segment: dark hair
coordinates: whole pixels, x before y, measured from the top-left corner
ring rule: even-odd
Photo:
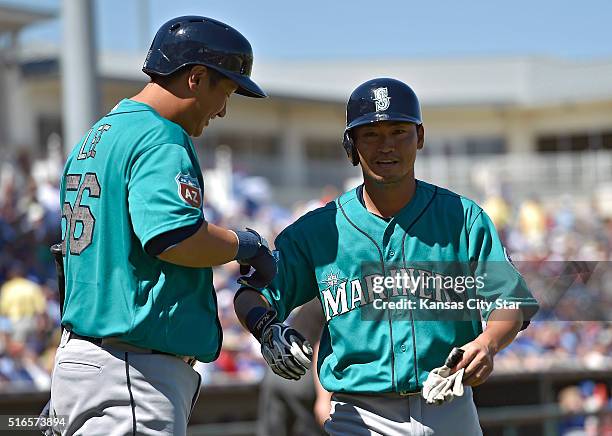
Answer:
[[[215,87],[222,79],[226,78],[225,76],[213,68],[207,67],[208,71],[209,82],[211,86],[211,87]]]
[[[196,65],[185,65],[169,75],[151,74],[150,73],[151,81],[152,82],[164,87],[168,85],[179,77],[183,75],[193,67]],[[213,68],[206,66],[208,73],[208,77],[211,87],[215,87],[220,81],[226,77]]]

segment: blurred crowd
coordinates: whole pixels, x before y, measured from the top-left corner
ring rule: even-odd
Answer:
[[[0,391],[8,389],[48,389],[55,350],[59,341],[59,306],[55,271],[49,249],[49,245],[61,239],[60,229],[59,194],[57,180],[61,170],[61,158],[58,148],[47,160],[35,163],[27,152],[20,152],[14,159],[0,163]]]
[[[557,202],[543,203],[534,198],[518,202],[505,195],[497,194],[478,199],[494,221],[517,268],[525,272],[542,309],[512,345],[501,352],[496,360],[496,371],[539,371],[552,368],[595,369],[612,368],[612,297],[611,292],[612,270],[608,265],[612,259],[612,217],[607,217],[585,199],[559,198]],[[55,350],[59,341],[59,307],[55,271],[48,247],[61,239],[58,180],[63,162],[59,149],[50,152],[47,160],[34,162],[25,151],[0,164],[0,391],[20,389],[48,389]],[[205,201],[205,215],[209,221],[231,228],[251,227],[261,231],[269,241],[298,216],[335,198],[340,192],[333,187],[325,188],[318,199],[296,205],[290,210],[273,203],[270,187],[265,179],[235,174],[232,180],[232,196],[229,202]],[[197,364],[205,383],[250,382],[260,380],[264,371],[264,363],[260,356],[258,345],[236,320],[232,304],[238,272],[237,264],[233,262],[216,269],[214,278],[224,336],[223,348],[218,360],[209,364]],[[567,265],[567,259],[584,261]]]
[[[560,410],[568,415],[559,422],[558,434],[562,436],[607,436],[612,435],[612,413],[609,412],[611,407],[606,384],[586,380],[576,385],[568,386],[562,389],[558,395],[558,402]]]
[[[546,206],[535,198],[530,198],[515,205],[502,195],[492,195],[483,201],[483,206],[495,224],[514,264],[522,273],[540,305],[540,310],[531,323],[510,346],[500,352],[496,360],[496,371],[545,371],[551,369],[597,369],[612,368],[612,261],[612,217],[601,212],[597,204],[589,203],[588,198],[576,199],[561,195],[557,202]]]

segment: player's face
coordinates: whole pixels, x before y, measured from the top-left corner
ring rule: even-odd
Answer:
[[[208,77],[202,81],[204,82],[196,94],[196,104],[197,118],[196,122],[197,126],[192,136],[200,136],[205,128],[208,126],[211,120],[217,117],[225,117],[228,100],[233,92],[237,90],[237,85],[231,80],[223,78],[212,86]]]
[[[423,147],[424,130],[422,125],[418,126],[412,123],[404,122],[383,121],[361,126],[354,129],[353,138],[359,155],[364,177],[380,184],[395,184],[404,180],[408,177],[414,177],[414,166],[417,150]]]

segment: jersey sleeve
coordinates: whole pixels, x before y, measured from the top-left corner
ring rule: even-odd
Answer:
[[[486,213],[482,210],[476,216],[469,230],[469,256],[474,276],[483,284],[477,292],[478,297],[492,304],[483,306],[481,314],[485,322],[495,309],[519,307],[523,312],[525,322],[524,327],[538,310],[538,303],[533,297],[525,281],[510,259],[502,243],[492,222]]]
[[[282,322],[286,319],[293,309],[306,303],[318,296],[318,289],[313,269],[306,255],[302,249],[291,236],[290,232],[286,230],[275,239],[275,255],[278,261],[278,272],[271,284],[262,290],[262,294],[277,312],[277,316]]]
[[[178,144],[163,144],[148,148],[136,159],[131,168],[128,185],[128,205],[130,217],[134,231],[144,248],[152,239],[162,234],[178,229],[196,226],[203,221],[203,213],[201,208],[202,192],[198,176],[200,169],[196,168],[185,147]]]

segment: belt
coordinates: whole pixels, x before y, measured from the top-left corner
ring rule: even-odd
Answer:
[[[133,345],[112,337],[102,338],[98,338],[80,335],[72,331],[70,331],[68,340],[73,339],[85,340],[98,346],[107,345],[119,349],[123,351],[147,354],[156,354],[173,356],[183,361],[192,367],[194,366],[197,361],[194,356],[184,356],[152,349],[144,348]]]
[[[386,398],[403,398],[416,395],[420,395],[422,391],[410,392],[406,391],[403,391],[399,392],[388,392],[377,394]]]
[[[421,394],[421,391],[404,391],[398,392],[393,392],[357,392],[337,392],[333,395],[342,395],[372,397],[386,398],[395,399],[400,399]]]

